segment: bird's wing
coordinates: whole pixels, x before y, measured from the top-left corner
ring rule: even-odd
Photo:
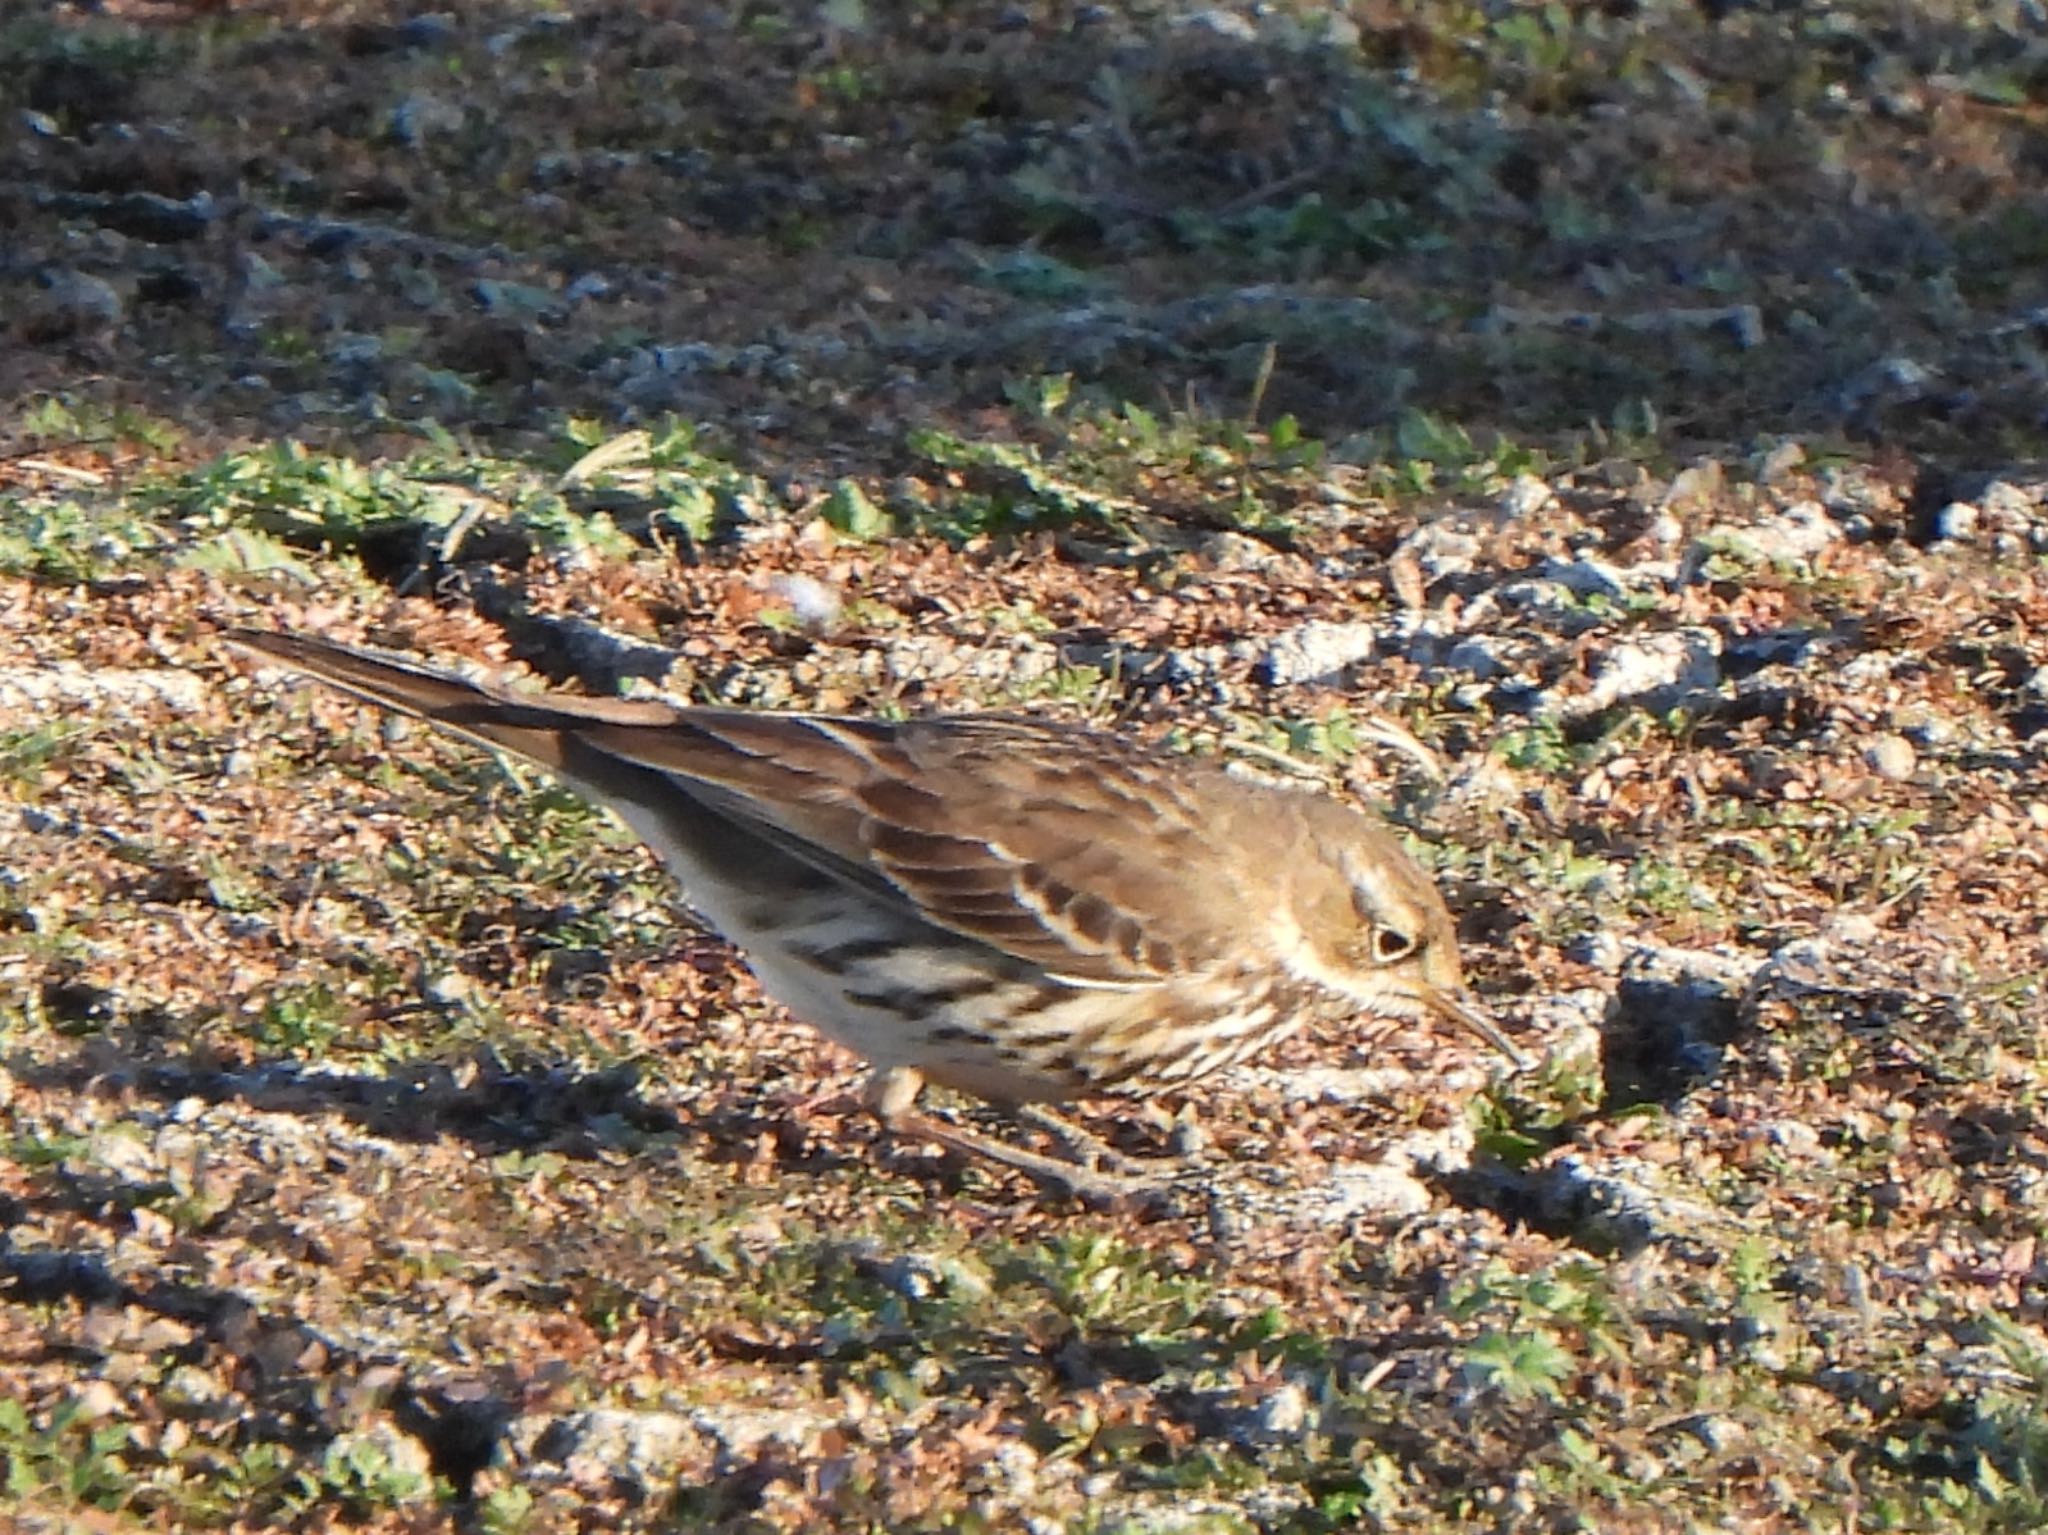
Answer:
[[[412,714],[473,741],[515,753],[554,771],[598,802],[630,803],[638,820],[675,820],[682,844],[702,841],[702,811],[708,808],[830,875],[884,899],[907,901],[927,920],[1079,984],[1116,987],[1153,985],[1202,961],[1230,939],[1224,924],[1247,909],[1242,892],[1215,884],[1231,878],[1231,860],[1206,856],[1209,828],[1185,788],[1191,768],[1102,734],[986,717],[895,724],[839,717],[680,707],[660,703],[522,692],[306,637],[237,630],[232,643],[295,667],[366,700]],[[682,799],[672,803],[648,775],[658,775]]]
[[[667,775],[687,791],[766,831],[788,850],[836,874],[912,903],[927,920],[1083,985],[1140,986],[1157,983],[1207,958],[1226,936],[1208,913],[1237,907],[1236,891],[1194,885],[1194,862],[1213,880],[1216,860],[1204,857],[1206,830],[1173,765],[1105,735],[992,719],[930,720],[897,725],[831,717],[690,709],[680,730],[595,725],[583,737],[595,750]]]

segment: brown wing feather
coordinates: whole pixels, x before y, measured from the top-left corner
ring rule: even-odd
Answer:
[[[245,631],[230,636],[234,644],[294,666],[353,694],[550,767],[597,799],[627,795],[652,811],[642,774],[658,773],[688,799],[744,826],[834,877],[913,904],[929,921],[1072,980],[1110,986],[1150,984],[1204,958],[1226,938],[1202,913],[1242,908],[1236,892],[1188,892],[1175,869],[1183,855],[1203,863],[1204,830],[1182,787],[1195,768],[1096,733],[987,717],[894,724],[835,717],[676,707],[659,703],[523,693],[309,638]],[[1147,912],[1149,928],[1128,914]]]
[[[1197,854],[1203,833],[1174,778],[1191,770],[1101,735],[1000,720],[938,720],[892,725],[802,716],[689,712],[692,733],[599,727],[584,738],[597,749],[689,784],[722,790],[733,812],[776,827],[795,843],[882,878],[933,922],[1072,979],[1106,985],[1147,985],[1204,959],[1226,936],[1199,916],[1208,901],[1190,899],[1174,865]],[[1171,932],[1157,914],[1148,928],[1127,915],[1183,913]],[[1069,771],[1075,746],[1084,745],[1091,773]],[[1234,904],[1229,892],[1213,892],[1222,909]]]

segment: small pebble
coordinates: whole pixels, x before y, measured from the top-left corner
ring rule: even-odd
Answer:
[[[1506,518],[1515,519],[1531,517],[1544,510],[1555,501],[1554,493],[1544,481],[1533,475],[1525,473],[1517,476],[1500,500],[1499,509]]]
[[[1905,782],[1913,776],[1917,762],[1917,755],[1912,744],[1903,737],[1895,734],[1888,734],[1871,741],[1864,754],[1867,764],[1881,777],[1896,782]]]
[[[1968,540],[1976,531],[1979,520],[1979,512],[1972,504],[1952,501],[1935,514],[1933,529],[1935,539],[1944,542]]]
[[[440,1008],[459,1008],[467,1004],[473,994],[474,985],[468,976],[459,971],[447,971],[428,974],[422,977],[420,990],[423,998],[429,1005]]]
[[[1807,460],[1803,445],[1796,441],[1787,441],[1778,444],[1763,456],[1757,468],[1758,478],[1767,485],[1780,483],[1788,479]]]

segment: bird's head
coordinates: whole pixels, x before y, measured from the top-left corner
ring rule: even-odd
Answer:
[[[1354,812],[1331,806],[1342,813],[1315,838],[1314,854],[1285,873],[1294,893],[1291,927],[1298,936],[1287,961],[1296,973],[1354,1000],[1362,1010],[1405,1018],[1426,1018],[1453,1022],[1477,1035],[1521,1067],[1527,1062],[1478,1005],[1465,986],[1453,919],[1432,879],[1388,831]]]

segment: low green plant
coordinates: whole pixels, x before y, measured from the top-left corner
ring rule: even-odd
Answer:
[[[0,1486],[10,1499],[45,1498],[73,1506],[114,1510],[127,1501],[135,1481],[122,1452],[131,1444],[128,1423],[98,1419],[81,1397],[73,1396],[34,1418],[22,1401],[0,1397]]]

